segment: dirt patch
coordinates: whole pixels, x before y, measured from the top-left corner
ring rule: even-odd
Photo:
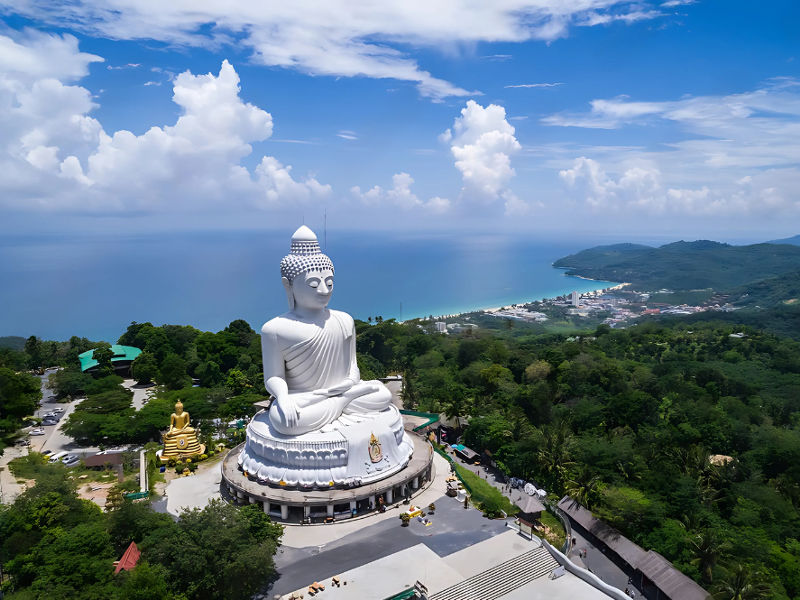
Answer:
[[[102,508],[104,509],[109,491],[117,482],[109,483],[99,483],[93,482],[88,484],[79,486],[78,495],[81,499],[90,500]]]

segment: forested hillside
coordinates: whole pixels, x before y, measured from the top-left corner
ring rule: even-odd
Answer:
[[[394,369],[406,373],[407,401],[425,411],[442,411],[453,417],[469,415],[463,440],[477,450],[489,449],[507,473],[535,481],[557,497],[567,492],[643,546],[655,549],[710,589],[734,576],[736,565],[744,565],[748,577],[763,588],[762,598],[796,598],[800,592],[800,429],[800,344],[747,328],[706,324],[646,324],[618,332],[604,327],[578,339],[553,336],[505,338],[426,335],[414,327],[386,323],[359,327],[359,347],[374,373]]]
[[[478,450],[489,449],[507,474],[533,480],[557,498],[568,492],[641,545],[655,549],[711,590],[735,576],[738,564],[763,598],[797,598],[800,588],[800,343],[739,324],[703,321],[702,316],[641,324],[621,331],[603,327],[575,335],[533,335],[522,330],[468,331],[457,336],[434,334],[431,322],[356,324],[358,360],[364,380],[398,372],[404,374],[406,407],[443,413],[463,424],[463,441]],[[72,357],[83,344],[57,346],[34,339],[25,346],[29,350],[55,349],[58,360],[68,366],[53,379],[60,396],[88,395],[69,418],[66,429],[80,440],[100,444],[140,442],[157,437],[179,397],[203,431],[205,421],[255,412],[253,402],[264,399],[259,338],[245,321],[235,321],[222,332],[201,332],[190,327],[133,324],[118,341],[145,349],[133,366],[135,377],[161,384],[154,398],[139,411],[132,411],[130,396],[113,374],[95,378],[80,373]],[[34,360],[27,352],[0,352],[0,364],[9,371]],[[736,320],[739,312],[723,315]],[[201,387],[191,387],[194,376]]]
[[[746,246],[735,246],[709,241],[684,242],[680,241],[656,248],[627,244],[595,247],[560,259],[553,266],[569,269],[568,273],[594,279],[633,283],[634,289],[645,290],[671,289],[682,290],[712,288],[716,291],[725,291],[772,277],[780,276],[800,270],[800,247],[786,244],[758,244]]]

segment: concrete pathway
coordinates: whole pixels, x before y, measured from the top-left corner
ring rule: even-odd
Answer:
[[[211,499],[220,499],[221,470],[223,454],[219,459],[215,456],[212,463],[200,463],[195,474],[174,479],[167,485],[165,495],[167,500],[166,507],[167,512],[175,516],[185,509],[204,508]]]
[[[149,400],[155,390],[155,384],[139,385],[134,379],[125,379],[122,384],[123,387],[133,392],[133,406],[138,412]]]

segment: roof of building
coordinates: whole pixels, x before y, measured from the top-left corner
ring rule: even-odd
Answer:
[[[651,549],[642,560],[635,566],[666,595],[673,600],[705,600],[708,596],[708,592],[673,566],[671,562]]]
[[[116,562],[115,574],[119,573],[120,570],[124,570],[129,571],[136,567],[141,554],[135,542],[131,542],[120,560]]]
[[[113,353],[112,362],[127,361],[132,361],[142,353],[141,349],[129,346],[115,345],[111,345],[111,349]],[[81,370],[85,371],[99,365],[98,361],[93,358],[94,348],[83,353],[78,356],[81,366]]]
[[[529,495],[525,495],[522,499],[516,502],[516,505],[520,508],[520,512],[525,514],[540,513],[545,510],[544,506],[536,496]]]
[[[604,543],[630,565],[635,567],[646,554],[645,550],[622,535],[619,531],[602,521],[594,517],[590,511],[568,496],[564,496],[559,502],[558,506],[581,526]]]
[[[121,452],[116,452],[110,453],[103,452],[87,457],[83,460],[86,467],[100,467],[106,465],[117,465],[122,464],[123,456]]]

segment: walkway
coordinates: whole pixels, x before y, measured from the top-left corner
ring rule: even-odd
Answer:
[[[598,548],[573,529],[572,535],[576,541],[575,546],[566,554],[574,563],[589,570],[606,583],[623,590],[628,586],[629,579],[626,573],[619,568],[615,563],[605,556],[602,550]],[[511,489],[505,482],[505,478],[500,471],[486,466],[466,464],[449,453],[454,460],[462,467],[470,470],[498,489],[515,504],[527,494],[521,489]],[[586,549],[586,558],[579,557],[579,551]],[[637,590],[636,598],[642,597],[641,591]]]

